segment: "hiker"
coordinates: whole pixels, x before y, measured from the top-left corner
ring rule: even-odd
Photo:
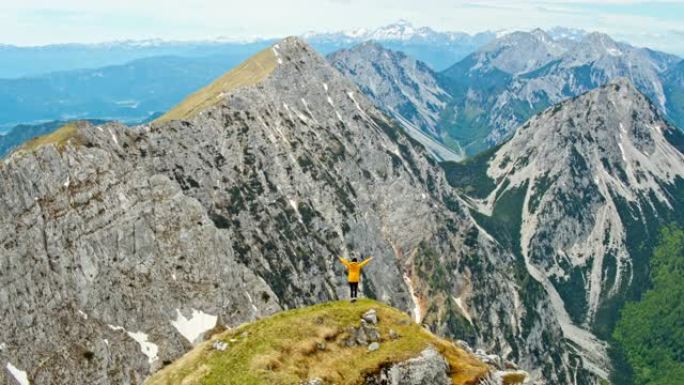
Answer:
[[[358,258],[352,258],[351,262],[344,258],[340,257],[339,259],[341,263],[345,266],[348,272],[347,277],[350,289],[351,295],[351,301],[355,303],[358,293],[358,286],[360,279],[361,273],[361,269],[374,258],[370,256],[362,262],[358,262]]]

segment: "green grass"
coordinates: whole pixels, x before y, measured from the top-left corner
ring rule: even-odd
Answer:
[[[173,120],[185,120],[214,105],[222,99],[224,95],[238,88],[257,84],[267,77],[275,68],[277,64],[277,59],[271,47],[261,51],[207,86],[187,98],[178,105],[154,121],[161,122]]]
[[[439,338],[410,320],[408,315],[396,309],[372,300],[363,299],[353,304],[346,301],[331,302],[310,307],[287,311],[212,337],[229,343],[228,349],[223,352],[212,350],[210,340],[203,343],[174,363],[158,372],[147,381],[146,385],[193,384],[229,384],[250,385],[283,384],[299,385],[304,380],[317,377],[323,379],[326,384],[350,385],[361,384],[367,375],[378,372],[384,366],[416,356],[430,344],[442,353],[450,363],[453,384],[475,384],[488,370],[486,366],[450,342]],[[380,350],[368,352],[366,347],[346,347],[342,342],[348,337],[347,328],[359,326],[361,314],[372,308],[376,309],[380,321],[378,327],[382,338]],[[394,330],[402,337],[393,340],[388,337],[390,328]],[[320,343],[325,343],[325,349],[317,348]]]

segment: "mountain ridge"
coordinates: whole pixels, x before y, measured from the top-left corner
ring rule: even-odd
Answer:
[[[558,340],[561,328],[551,317],[549,304],[530,281],[520,293],[516,282],[523,282],[526,275],[509,271],[513,256],[482,232],[423,147],[414,142],[362,95],[356,86],[299,39],[289,39],[278,44],[282,63],[258,84],[234,89],[211,107],[184,119],[130,127],[115,123],[77,128],[75,140],[12,154],[0,163],[0,243],[5,249],[5,270],[13,273],[0,276],[0,310],[9,316],[0,319],[1,359],[26,372],[31,381],[110,384],[137,382],[190,349],[193,343],[182,325],[201,320],[200,335],[217,324],[233,326],[283,310],[343,297],[346,290],[343,271],[335,258],[362,253],[376,257],[366,270],[362,292],[410,312],[440,335],[466,337],[475,347],[495,351],[529,369],[532,377],[557,381],[586,376],[577,358],[564,343],[542,349],[546,342]],[[46,364],[38,365],[37,350],[50,357]],[[515,302],[531,311],[522,313],[512,310]],[[491,280],[470,279],[486,271]],[[537,324],[539,330],[514,326]],[[512,322],[499,323],[501,314]]]
[[[512,134],[515,129],[533,115],[554,104],[579,95],[622,76],[626,76],[664,111],[666,102],[662,74],[681,60],[675,56],[616,42],[605,34],[594,32],[583,36],[581,40],[553,39],[544,31],[536,33],[514,32],[494,41],[441,73],[443,86],[452,96],[453,103],[447,108],[438,128],[462,143],[470,155],[499,143]]]
[[[343,49],[327,56],[328,61],[344,75],[354,81],[364,94],[389,115],[401,123],[408,134],[427,148],[437,160],[461,160],[464,156],[460,148],[452,149],[441,143],[442,139],[436,129],[440,111],[451,97],[438,83],[435,73],[424,63],[409,57],[401,52],[389,50],[374,42],[368,42],[347,50]]]

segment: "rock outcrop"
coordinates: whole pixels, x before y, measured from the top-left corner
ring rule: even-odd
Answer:
[[[449,367],[445,359],[434,348],[430,347],[421,352],[419,356],[400,363],[396,364],[384,369],[379,373],[367,378],[364,384],[367,385],[451,385],[452,383],[449,373]]]

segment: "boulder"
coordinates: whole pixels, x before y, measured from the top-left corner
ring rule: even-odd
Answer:
[[[372,342],[368,347],[368,351],[371,352],[378,350],[380,348],[380,344],[377,342]]]
[[[228,344],[225,342],[219,340],[215,340],[212,344],[212,348],[215,350],[220,351],[224,351],[228,348]]]
[[[310,379],[305,382],[302,383],[302,385],[323,385],[324,383],[322,379],[318,378],[312,378],[314,379]]]
[[[371,309],[362,315],[362,320],[374,325],[377,325],[378,322],[377,313],[375,309]]]
[[[359,345],[367,345],[369,341],[368,336],[367,336],[363,327],[359,327],[359,328],[354,329],[354,338],[355,342]]]
[[[366,378],[364,385],[451,385],[452,383],[449,373],[449,366],[443,356],[432,347],[427,347],[419,356],[383,369],[379,373]]]
[[[369,342],[373,342],[380,341],[381,338],[380,333],[377,327],[366,325],[367,326],[362,326],[362,328],[364,332],[367,337]]]

